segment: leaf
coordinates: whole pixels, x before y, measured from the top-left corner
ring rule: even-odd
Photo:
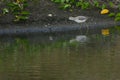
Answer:
[[[115,20],[116,21],[120,21],[120,17],[116,17]]]
[[[69,1],[70,0],[66,0],[67,4]]]
[[[64,3],[65,1],[66,0],[61,0],[61,3]]]
[[[113,7],[114,6],[113,2],[110,1],[109,3],[110,7]]]
[[[56,3],[61,3],[63,1],[57,0],[52,0]]]
[[[3,9],[3,14],[5,14],[9,12],[10,11],[6,8]]]
[[[115,17],[115,13],[111,13],[107,15],[110,17]]]
[[[104,4],[103,3],[101,8],[104,9],[106,8],[106,5]]]
[[[69,4],[64,4],[59,8],[66,9],[71,7],[71,5]]]
[[[64,9],[71,7],[71,5],[69,4],[65,4]]]
[[[99,7],[99,2],[95,0],[93,3],[93,4],[95,7]]]
[[[120,17],[120,13],[118,13],[117,12],[116,17]]]
[[[14,20],[16,22],[22,20],[20,21],[25,20],[26,20],[30,17],[26,16],[20,16],[16,15],[15,17],[17,18]]]
[[[83,4],[81,2],[77,2],[76,5],[78,7],[79,7]]]
[[[29,15],[31,13],[27,11],[22,11],[21,14],[25,15]]]

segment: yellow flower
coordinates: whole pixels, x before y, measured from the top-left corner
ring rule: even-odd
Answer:
[[[104,9],[103,10],[102,9],[100,13],[102,14],[106,14],[110,12],[109,11],[108,9]]]
[[[101,29],[102,35],[106,36],[110,34],[109,29],[102,29],[102,31]]]

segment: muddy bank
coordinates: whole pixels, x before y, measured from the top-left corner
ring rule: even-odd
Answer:
[[[53,24],[51,25],[60,24],[69,24],[74,23],[68,20],[69,16],[79,16],[81,15],[90,17],[90,19],[99,18],[97,19],[102,19],[106,21],[108,20],[112,20],[106,15],[100,15],[100,10],[98,9],[87,9],[89,10],[74,9],[73,11],[65,10],[65,11],[58,8],[58,4],[53,3],[49,0],[34,0],[36,1],[31,1],[28,3],[29,5],[27,8],[27,9],[30,13],[29,19],[25,22],[17,23],[13,22],[13,17],[14,19],[13,15],[9,14],[2,16],[0,16],[1,18],[0,17],[0,22],[1,26],[3,24],[13,25],[20,24],[18,25],[22,24],[24,25],[31,24],[35,24],[48,25]],[[47,15],[52,14],[52,17],[50,17]]]
[[[50,32],[52,31],[48,29],[53,29],[59,32],[60,30],[66,31],[67,31],[67,29],[71,31],[72,29],[75,30],[79,29],[88,27],[93,29],[99,26],[99,27],[101,26],[102,28],[111,27],[109,26],[113,27],[115,25],[119,25],[119,22],[114,22],[114,19],[109,17],[106,15],[100,15],[100,10],[98,9],[87,9],[89,10],[74,9],[73,11],[65,10],[66,11],[58,9],[58,5],[53,3],[49,0],[39,0],[41,1],[36,0],[32,2],[29,2],[29,5],[27,9],[31,13],[30,16],[29,20],[28,20],[25,22],[21,22],[17,23],[13,22],[13,16],[9,14],[10,15],[1,16],[0,21],[0,26],[1,30],[0,31],[0,35],[6,34],[7,35],[19,34],[36,33],[43,33]],[[73,21],[70,21],[68,18],[71,16],[86,16],[90,18],[85,22],[79,24]],[[52,14],[52,16],[49,16],[49,14]],[[115,11],[117,10],[112,10],[112,9],[110,10]],[[60,26],[62,28],[59,28]],[[70,26],[73,25],[75,26]],[[69,28],[72,27],[74,28]],[[58,28],[56,28],[57,26]],[[47,28],[47,32],[46,30]]]

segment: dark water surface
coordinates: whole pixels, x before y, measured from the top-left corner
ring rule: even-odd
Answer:
[[[11,44],[7,43],[1,43],[0,52],[0,80],[120,80],[120,35],[111,35],[107,36],[99,35],[90,35],[88,40],[87,41],[80,43],[82,42],[69,43],[69,39],[65,41],[64,40],[49,44],[33,44],[35,43],[30,44],[29,42],[22,40],[16,40],[16,42]],[[55,37],[49,37],[50,40]]]

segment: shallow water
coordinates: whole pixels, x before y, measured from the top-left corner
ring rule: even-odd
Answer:
[[[26,40],[17,39],[16,42],[10,43],[4,42],[6,43],[1,42],[0,53],[0,80],[120,80],[120,53],[120,35],[112,34],[108,36],[104,36],[100,34],[96,35],[92,35],[88,35],[88,40],[84,39],[87,41],[83,42],[77,42],[69,43],[70,39],[75,39],[75,36],[71,38],[67,38],[66,36],[66,40],[61,40],[63,41],[58,40],[57,42],[53,43],[51,40],[50,43],[42,44],[41,43],[35,44],[30,42]],[[53,39],[57,40],[56,37],[52,37]],[[48,39],[51,38],[51,37],[47,37]]]

